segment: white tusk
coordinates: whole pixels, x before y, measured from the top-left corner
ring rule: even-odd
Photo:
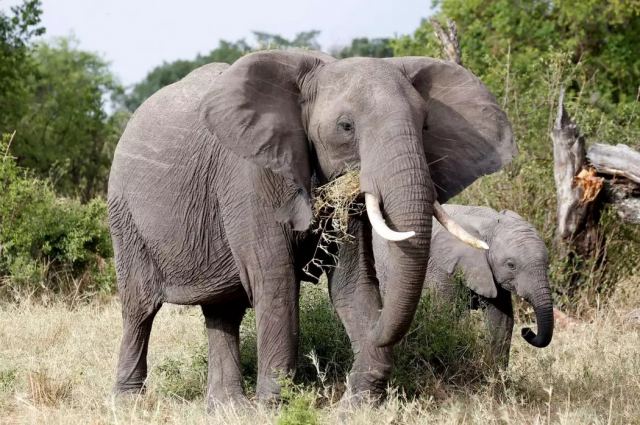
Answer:
[[[368,217],[374,230],[384,239],[392,241],[401,241],[409,238],[415,236],[415,231],[401,232],[397,232],[389,228],[385,222],[381,212],[378,199],[373,195],[365,192],[365,203]]]
[[[434,204],[434,217],[440,222],[444,228],[461,241],[471,246],[476,248],[488,250],[489,248],[486,242],[478,239],[470,234],[450,217],[437,200]]]

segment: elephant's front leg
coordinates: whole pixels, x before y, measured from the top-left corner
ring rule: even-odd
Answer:
[[[513,326],[514,326],[514,320],[511,293],[505,289],[498,286],[498,293],[496,298],[485,299],[485,310],[487,326],[490,334],[491,359],[495,362],[495,365],[505,369],[508,365]]]
[[[345,327],[350,340],[354,354],[354,361],[348,377],[348,392],[342,400],[354,403],[372,399],[379,400],[383,395],[392,370],[393,359],[392,347],[377,347],[369,339],[370,332],[378,319],[382,306],[380,294],[372,260],[371,239],[370,228],[354,218],[349,225],[350,234],[355,236],[354,242],[346,242],[340,247],[338,265],[329,275],[329,286],[332,303]]]
[[[287,376],[294,376],[297,354],[299,327],[299,282],[296,278],[293,268],[290,264],[274,265],[254,283],[254,305],[256,317],[258,360],[258,372],[256,393],[258,400],[268,402],[277,401],[280,395],[281,379]]]

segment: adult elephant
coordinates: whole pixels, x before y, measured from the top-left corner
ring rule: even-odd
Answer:
[[[432,254],[428,260],[427,272],[424,285],[425,289],[432,290],[446,302],[452,302],[458,289],[455,280],[456,271],[463,272],[465,285],[479,298],[480,305],[472,305],[484,309],[490,337],[492,360],[502,367],[507,367],[514,323],[511,293],[515,293],[531,304],[535,312],[538,330],[537,334],[528,328],[523,328],[521,334],[531,345],[539,348],[546,347],[552,340],[554,324],[551,291],[548,276],[548,253],[544,242],[534,227],[515,212],[507,210],[497,211],[488,207],[453,205],[442,205],[448,216],[489,245],[489,250],[475,249],[455,238],[438,223],[434,223],[431,242]],[[377,256],[376,268],[382,291],[392,278],[388,273],[388,260],[386,241],[374,236],[373,243]]]
[[[398,341],[407,330],[419,299],[428,255],[433,204],[462,189],[480,175],[496,170],[513,157],[514,149],[510,125],[490,93],[472,74],[455,64],[424,58],[380,59],[358,58],[339,60],[311,51],[268,51],[249,54],[230,66],[211,63],[152,96],[134,113],[116,149],[110,177],[108,201],[124,327],[115,389],[120,392],[142,389],[147,373],[146,356],[152,320],[163,303],[201,304],[209,337],[208,403],[243,400],[238,347],[240,321],[247,306],[255,308],[258,338],[258,399],[268,399],[279,396],[278,376],[293,371],[297,348],[299,280],[314,238],[308,230],[313,216],[309,197],[312,175],[320,184],[341,175],[347,169],[359,166],[361,190],[365,193],[372,223],[385,237],[397,240],[390,245],[392,269],[399,271],[388,289],[381,312],[370,312],[371,324],[366,343],[373,347],[387,347]],[[357,393],[371,391],[389,376],[378,376],[376,364],[369,364],[370,383],[352,386]]]

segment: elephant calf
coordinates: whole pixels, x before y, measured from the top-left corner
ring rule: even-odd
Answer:
[[[488,243],[489,250],[476,249],[457,240],[438,223],[434,221],[431,242],[431,256],[428,261],[425,289],[432,289],[444,299],[451,300],[455,289],[454,275],[458,270],[463,273],[466,285],[479,296],[486,313],[486,318],[491,335],[491,350],[494,360],[506,367],[508,362],[512,330],[514,324],[511,291],[530,302],[535,311],[538,328],[537,336],[529,327],[522,330],[522,335],[532,346],[545,347],[551,342],[554,326],[553,309],[547,272],[548,268],[548,256],[546,246],[533,226],[516,213],[506,210],[499,212],[487,207],[452,205],[443,205],[445,211],[468,231]],[[374,236],[374,251],[382,254],[376,265],[382,291],[388,279],[385,262],[386,242]]]

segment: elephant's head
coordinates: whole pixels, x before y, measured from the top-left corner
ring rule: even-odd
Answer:
[[[428,254],[434,201],[444,202],[480,176],[498,170],[513,157],[515,148],[508,120],[484,85],[468,71],[456,64],[425,58],[371,59],[357,58],[338,60],[320,53],[300,51],[265,51],[247,55],[228,68],[214,83],[201,105],[201,117],[206,128],[222,144],[238,155],[270,171],[265,176],[277,219],[298,231],[307,230],[312,217],[309,195],[312,174],[322,183],[340,175],[350,168],[359,166],[361,191],[365,194],[370,221],[377,232],[390,240],[391,266],[397,279],[389,285],[377,323],[373,324],[371,338],[377,345],[389,345],[399,340],[408,329],[420,297],[426,266],[423,260]]]
[[[529,302],[534,308],[538,330],[537,336],[530,328],[522,328],[522,336],[532,345],[538,347],[545,347],[551,342],[554,324],[552,299],[548,277],[548,253],[544,242],[540,237],[534,227],[516,213],[505,209],[500,214],[500,218],[496,221],[489,241],[490,249],[487,255],[496,283],[506,289],[514,292]]]

